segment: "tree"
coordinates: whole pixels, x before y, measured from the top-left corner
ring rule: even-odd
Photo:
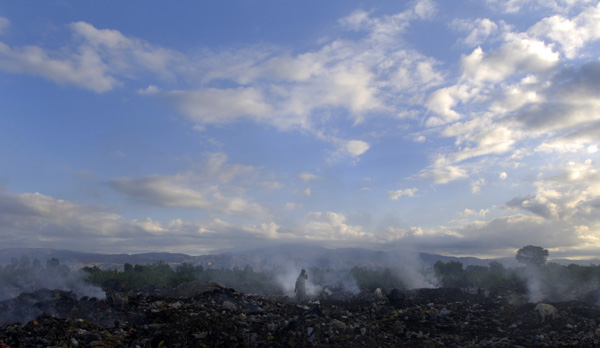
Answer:
[[[129,263],[124,263],[124,272],[132,272],[133,270],[133,265]]]
[[[549,254],[548,250],[545,249],[539,246],[528,245],[518,250],[516,257],[517,261],[524,264],[528,266],[535,266],[539,267],[545,264]]]
[[[29,257],[26,255],[22,255],[19,260],[19,268],[26,270],[30,268],[31,264]]]
[[[492,272],[501,274],[505,272],[505,268],[503,264],[497,261],[492,261],[487,265],[489,265],[489,269],[491,273]]]
[[[60,267],[60,260],[56,258],[52,258],[46,261],[46,269],[48,269],[57,268],[59,265]]]
[[[34,270],[38,271],[43,269],[43,267],[39,259],[35,258],[33,261],[32,266]]]
[[[449,261],[447,264],[439,260],[434,264],[434,270],[437,275],[441,278],[441,281],[444,286],[455,287],[460,287],[467,286],[468,282],[465,271],[461,262],[457,261]]]

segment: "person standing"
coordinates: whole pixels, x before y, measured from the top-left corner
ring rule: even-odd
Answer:
[[[306,300],[306,291],[305,282],[308,277],[305,270],[303,268],[302,270],[296,281],[295,288],[296,298],[296,302],[299,303],[304,303]]]

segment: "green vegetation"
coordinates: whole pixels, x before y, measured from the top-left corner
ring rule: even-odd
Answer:
[[[378,288],[397,288],[402,289],[406,288],[405,284],[400,277],[400,271],[389,268],[371,269],[360,267],[355,267],[349,271],[354,278],[360,291],[366,291],[371,292]]]
[[[322,288],[341,289],[351,293],[370,292],[377,288],[389,289],[394,288],[405,289],[412,284],[406,282],[416,274],[424,279],[428,275],[433,275],[439,286],[464,288],[468,287],[492,289],[510,288],[524,292],[529,291],[541,291],[543,296],[552,296],[559,292],[571,291],[575,288],[595,288],[600,282],[600,265],[582,266],[573,264],[566,266],[546,262],[547,250],[540,247],[527,246],[519,250],[516,257],[527,267],[507,268],[497,261],[490,262],[488,266],[469,266],[464,268],[462,263],[457,261],[443,262],[439,261],[434,264],[433,268],[410,272],[402,268],[383,268],[373,269],[357,267],[344,271],[314,268],[308,269],[310,283]],[[163,262],[141,265],[125,263],[122,270],[113,269],[103,270],[97,267],[86,267],[74,272],[57,259],[49,259],[44,267],[37,259],[32,262],[24,255],[21,259],[13,258],[10,264],[0,267],[0,299],[18,295],[18,291],[30,291],[41,287],[65,289],[69,289],[76,284],[83,283],[102,286],[110,281],[117,281],[130,289],[139,289],[152,286],[173,287],[192,280],[213,281],[245,293],[282,293],[281,287],[286,285],[293,286],[296,275],[285,275],[280,272],[255,272],[249,265],[242,269],[209,269],[185,263],[173,267]]]
[[[516,257],[517,261],[529,267],[539,267],[543,266],[546,262],[549,252],[545,249],[539,246],[528,245],[518,250]]]
[[[228,287],[232,287],[239,291],[247,293],[270,292],[276,291],[274,278],[266,273],[256,273],[248,266],[242,270],[236,268],[232,269],[205,269],[201,266],[196,266],[186,263],[181,264],[173,268],[161,261],[153,264],[139,265],[124,264],[123,271],[114,270],[102,270],[96,267],[84,267],[83,271],[89,274],[88,281],[95,285],[101,286],[109,280],[116,280],[126,283],[130,289],[139,289],[151,286],[175,287],[185,282],[196,280],[207,281],[214,281]]]

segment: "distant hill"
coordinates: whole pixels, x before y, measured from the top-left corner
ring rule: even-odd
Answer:
[[[147,264],[161,261],[171,264],[177,264],[185,262],[191,263],[195,263],[193,256],[175,253],[158,253],[126,254],[106,254],[88,253],[65,250],[59,250],[43,248],[11,248],[7,249],[0,249],[0,264],[9,264],[14,256],[18,259],[25,255],[33,262],[34,259],[38,259],[44,265],[48,259],[54,258],[59,259],[62,264],[68,265],[74,267],[82,267],[87,265],[91,266],[95,265],[102,268],[115,268],[123,267],[123,263],[140,264]]]
[[[31,263],[36,258],[44,265],[50,258],[58,258],[60,262],[73,268],[80,268],[84,266],[97,266],[104,269],[115,268],[122,268],[124,263],[137,264],[148,264],[160,261],[172,265],[186,263],[203,266],[204,268],[229,269],[238,268],[242,269],[248,265],[256,271],[275,270],[284,268],[313,267],[324,269],[349,269],[356,266],[369,268],[390,267],[400,268],[431,267],[435,262],[440,261],[444,262],[455,261],[461,262],[464,267],[472,265],[487,266],[493,259],[481,259],[473,257],[454,257],[403,250],[381,251],[358,248],[351,248],[329,249],[317,246],[297,245],[286,244],[275,247],[261,248],[251,250],[195,256],[177,253],[107,254],[101,254],[41,248],[16,248],[0,249],[0,264],[10,264],[13,257],[19,259],[24,255],[28,257]],[[600,260],[575,261],[563,259],[550,260],[562,264],[576,263],[581,265],[599,264]],[[495,259],[507,267],[514,267],[518,265],[514,258]]]

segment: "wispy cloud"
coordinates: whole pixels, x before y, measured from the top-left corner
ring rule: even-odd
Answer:
[[[227,163],[227,157],[223,154],[217,153],[210,155],[198,170],[184,172],[171,175],[156,175],[137,178],[126,177],[110,179],[108,183],[114,189],[125,194],[135,201],[157,206],[168,207],[197,208],[208,214],[221,213],[237,215],[248,215],[262,218],[269,216],[268,210],[259,204],[243,196],[246,189],[243,183],[254,183],[253,177],[256,173],[256,169],[250,166],[234,165]]]
[[[414,197],[416,193],[419,190],[416,188],[410,188],[406,189],[401,189],[393,191],[389,191],[388,194],[389,199],[393,200],[397,200],[403,196],[412,197]]]
[[[10,21],[9,19],[4,17],[0,17],[0,35],[2,35],[10,26]]]

